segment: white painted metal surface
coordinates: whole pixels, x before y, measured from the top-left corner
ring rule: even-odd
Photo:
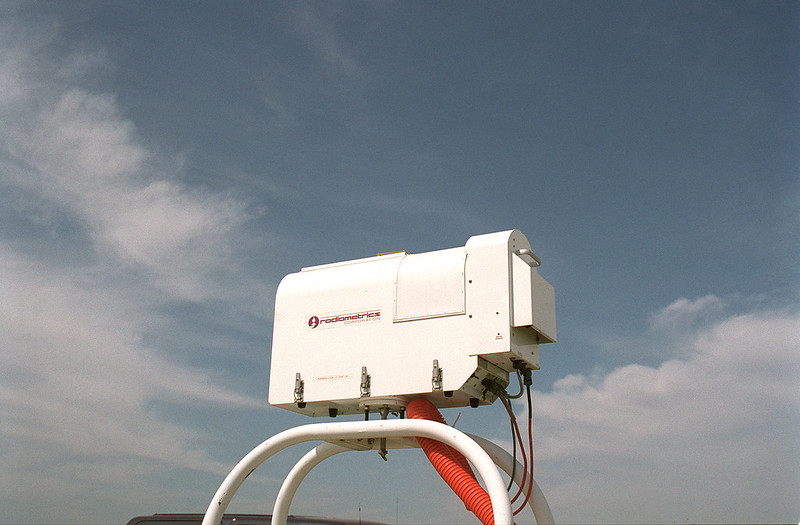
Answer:
[[[417,254],[398,253],[307,268],[283,278],[277,291],[270,371],[269,403],[312,416],[360,413],[366,406],[378,410],[381,404],[373,399],[426,397],[438,407],[462,406],[493,403],[495,396],[480,384],[485,377],[505,386],[513,361],[523,361],[531,368],[539,369],[539,345],[556,339],[554,289],[538,273],[539,262],[523,233],[513,230],[471,237],[463,247]],[[435,380],[437,369],[441,374],[440,381]]]
[[[215,494],[207,509],[201,525],[219,525],[229,503],[247,476],[267,459],[276,453],[292,445],[315,440],[324,440],[332,442],[350,442],[372,438],[406,438],[412,436],[424,437],[444,442],[459,451],[470,461],[490,496],[496,525],[513,525],[513,516],[506,487],[494,462],[484,449],[471,438],[458,430],[434,421],[410,419],[355,421],[314,424],[291,428],[268,439],[252,450],[232,469]],[[302,477],[296,474],[291,493],[296,490]],[[282,521],[273,517],[272,525],[287,525],[284,515]],[[316,464],[312,458],[301,468],[310,470]],[[323,453],[332,453],[332,448]]]
[[[299,460],[286,477],[280,489],[276,499],[272,514],[273,523],[285,523],[288,517],[291,504],[296,492],[303,480],[313,468],[326,459],[339,453],[351,451],[352,449],[333,443],[323,443],[310,451]]]

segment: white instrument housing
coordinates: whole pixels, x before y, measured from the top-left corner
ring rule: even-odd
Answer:
[[[497,396],[486,387],[486,378],[503,388],[507,386],[516,361],[531,369],[539,369],[539,344],[556,341],[554,288],[538,274],[539,261],[525,236],[517,230],[472,236],[463,247],[416,254],[402,252],[306,268],[284,277],[277,290],[270,371],[269,402],[273,405],[312,416],[362,413],[366,410],[401,410],[412,397],[426,397],[438,407],[474,406],[493,403]]]

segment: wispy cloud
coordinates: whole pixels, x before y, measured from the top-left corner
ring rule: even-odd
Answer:
[[[336,71],[343,77],[349,77],[353,80],[365,77],[365,70],[348,50],[332,26],[329,17],[320,16],[316,9],[321,6],[299,5],[296,9],[295,13],[300,33],[307,41],[309,45],[322,59],[324,64],[332,70]]]
[[[24,202],[10,212],[20,223],[36,224],[31,233],[41,244],[54,239],[67,223],[85,239],[78,262],[27,250],[27,243],[13,241],[20,235],[5,224],[0,250],[0,415],[2,491],[26,500],[40,496],[44,505],[64,495],[66,487],[87,491],[111,476],[119,481],[130,473],[146,474],[141,465],[154,464],[221,474],[227,469],[202,446],[208,436],[189,426],[166,419],[154,407],[155,402],[189,406],[216,405],[238,410],[264,408],[264,402],[221,385],[207,371],[173,361],[164,349],[146,342],[145,334],[170,321],[162,307],[170,302],[214,300],[240,306],[261,289],[246,274],[231,278],[251,213],[246,198],[182,183],[179,160],[160,156],[143,145],[133,122],[125,117],[113,93],[95,92],[79,84],[74,71],[95,67],[105,60],[103,52],[75,53],[58,62],[42,52],[47,43],[15,30],[20,40],[0,42],[0,111],[1,131],[0,184]],[[95,464],[94,474],[84,477],[78,472],[87,464]]]
[[[711,314],[716,314],[724,308],[725,302],[719,297],[712,295],[706,295],[706,296],[693,300],[685,298],[680,298],[657,312],[651,316],[651,323],[653,327],[658,329],[669,328],[673,328],[679,324],[685,325],[694,322],[698,317]]]
[[[108,94],[93,94],[78,88],[72,88],[61,94],[53,104],[32,111],[24,123],[17,121],[6,129],[6,147],[16,158],[24,160],[29,169],[17,173],[15,183],[73,213],[87,228],[100,255],[114,257],[121,264],[144,272],[154,279],[154,283],[176,296],[201,301],[213,292],[206,276],[223,265],[231,263],[238,232],[250,217],[245,200],[199,188],[190,188],[165,174],[159,173],[165,163],[144,148],[137,140],[135,127],[131,121],[122,117],[114,97]],[[179,172],[179,166],[173,162],[170,167]]]
[[[570,375],[556,382],[552,392],[536,395],[537,457],[542,475],[547,477],[547,493],[554,508],[564,509],[560,519],[570,522],[624,521],[631,519],[659,522],[680,516],[691,521],[793,521],[792,504],[800,488],[800,438],[800,353],[796,350],[800,334],[800,315],[792,311],[756,311],[739,315],[720,316],[721,300],[710,296],[695,300],[680,299],[653,316],[659,321],[698,316],[716,319],[694,327],[689,334],[677,329],[670,341],[679,345],[690,339],[690,349],[667,354],[687,356],[680,359],[667,359],[658,366],[627,365],[594,376]],[[586,508],[577,501],[590,495],[596,503],[594,515],[571,514],[569,509]],[[765,516],[755,500],[767,497],[774,502],[774,514]]]
[[[3,350],[0,354],[0,440],[3,444],[0,467],[3,471],[2,491],[20,501],[40,498],[42,509],[64,494],[64,488],[81,486],[84,492],[107,487],[101,479],[75,479],[76,471],[89,464],[117,483],[130,483],[143,465],[151,464],[151,472],[179,468],[224,474],[226,467],[204,447],[212,435],[182,423],[172,421],[157,411],[153,403],[189,406],[220,406],[235,410],[264,408],[264,402],[221,386],[207,371],[174,363],[165,353],[144,343],[143,331],[165,321],[143,310],[151,301],[120,284],[110,286],[102,278],[98,284],[78,272],[23,258],[2,248],[0,254],[2,281],[0,288],[0,338]],[[46,481],[62,487],[49,492]]]

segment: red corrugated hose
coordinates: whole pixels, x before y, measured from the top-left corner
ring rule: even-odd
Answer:
[[[494,517],[493,510],[489,495],[478,482],[465,456],[447,444],[428,438],[417,438],[419,444],[438,473],[464,503],[469,511],[473,512],[483,525],[494,525]],[[407,417],[411,419],[425,419],[447,424],[438,409],[429,400],[422,398],[416,398],[409,403],[406,410]]]

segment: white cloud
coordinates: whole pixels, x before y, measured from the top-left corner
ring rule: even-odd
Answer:
[[[69,210],[84,222],[95,242],[95,248],[103,255],[116,257],[119,262],[150,275],[154,284],[181,298],[200,301],[220,292],[207,277],[224,265],[231,265],[238,232],[249,219],[246,201],[200,188],[190,188],[177,181],[155,174],[153,155],[137,142],[134,124],[121,116],[114,97],[106,94],[92,94],[74,87],[62,94],[53,105],[34,112],[31,119],[7,130],[7,146],[12,153],[34,169],[19,174],[16,183]]]
[[[680,324],[690,324],[700,316],[718,312],[725,307],[725,302],[720,298],[714,295],[708,295],[691,301],[686,298],[680,298],[651,316],[651,323],[654,328],[670,328]]]
[[[125,183],[121,178],[135,175],[142,167],[147,155],[146,151],[136,143],[134,124],[120,116],[115,97],[109,94],[91,94],[79,88],[72,88],[61,94],[53,105],[42,108],[34,117],[29,125],[21,129],[14,147],[18,155],[27,157],[39,170],[45,182],[53,184],[58,190],[66,190],[76,198],[87,192],[102,191],[103,187],[115,181]]]
[[[24,505],[36,503],[40,516],[64,519],[56,510],[74,504],[73,496],[146,482],[147,478],[169,470],[188,469],[223,476],[230,467],[214,457],[207,447],[215,438],[215,430],[173,421],[157,409],[155,403],[191,407],[214,404],[227,410],[264,409],[264,402],[220,386],[217,379],[204,370],[176,364],[157,349],[148,347],[142,340],[142,330],[162,321],[142,310],[149,302],[136,299],[137,291],[96,283],[75,271],[24,258],[0,248],[0,378],[0,471],[0,491],[19,508],[19,515],[9,508],[5,511],[22,520]],[[89,506],[90,515],[97,516],[97,506]]]
[[[83,231],[88,242],[78,262],[61,260],[59,251],[42,255],[45,237],[13,242],[19,234],[6,224],[0,244],[0,422],[0,489],[5,503],[19,503],[19,514],[6,507],[6,519],[26,520],[23,505],[36,503],[41,515],[64,521],[57,511],[61,504],[92,491],[110,489],[145,480],[156,472],[180,468],[223,475],[230,466],[217,460],[206,448],[216,430],[172,421],[156,408],[179,406],[189,409],[207,405],[239,410],[263,409],[266,403],[222,386],[208,371],[174,362],[163,349],[145,342],[145,335],[170,322],[161,309],[168,302],[217,300],[237,308],[263,308],[264,302],[242,306],[266,287],[246,275],[231,276],[249,215],[247,202],[235,195],[189,186],[168,170],[179,172],[176,160],[162,158],[144,146],[132,121],[124,116],[113,93],[95,93],[75,84],[78,72],[93,68],[105,60],[105,53],[92,51],[57,60],[43,52],[51,35],[46,32],[34,35],[15,28],[16,39],[0,38],[0,185],[27,200],[15,213],[24,221],[54,223],[50,236],[66,223]]]
[[[56,30],[38,31],[4,25],[15,38],[0,39],[3,53],[0,63],[0,114],[3,124],[0,135],[4,152],[14,158],[14,165],[3,166],[3,183],[28,192],[31,200],[56,206],[67,212],[87,229],[100,256],[116,258],[118,263],[143,273],[157,286],[180,299],[199,301],[209,298],[229,297],[236,293],[252,297],[254,283],[242,283],[238,289],[219,285],[214,276],[235,269],[237,248],[248,243],[241,231],[254,216],[246,199],[232,193],[220,193],[204,187],[190,187],[179,180],[181,160],[156,155],[142,144],[133,122],[124,115],[113,94],[92,92],[77,84],[87,72],[111,68],[104,52],[96,50],[66,54],[57,59],[45,51],[55,36]]]
[[[181,403],[219,403],[233,407],[254,408],[263,406],[262,402],[215,386],[206,372],[173,364],[157,351],[143,344],[140,336],[143,326],[156,321],[140,309],[140,305],[122,300],[117,290],[91,286],[68,271],[18,258],[9,253],[2,253],[2,275],[14,277],[3,281],[0,314],[4,351],[0,357],[3,375],[0,409],[4,423],[0,435],[48,442],[48,448],[67,452],[105,456],[118,453],[162,458],[188,467],[206,469],[202,464],[183,461],[193,454],[175,454],[188,444],[187,430],[162,420],[147,408],[150,400],[165,399]],[[158,447],[149,447],[148,440],[163,440]],[[152,426],[147,433],[142,433],[142,426]]]
[[[595,376],[571,375],[555,383],[553,391],[535,396],[538,472],[552,507],[561,511],[557,519],[569,522],[676,522],[796,522],[800,487],[800,316],[797,312],[765,311],[724,318],[694,329],[691,334],[675,333],[674,342],[692,341],[690,351],[674,352],[688,357],[664,361],[657,368],[632,364]],[[660,320],[720,312],[720,300],[711,296],[695,301],[680,299],[654,316]]]

